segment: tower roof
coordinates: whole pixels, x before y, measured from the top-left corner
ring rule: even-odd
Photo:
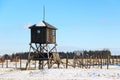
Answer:
[[[58,29],[57,28],[48,23],[44,21],[41,22],[37,24],[35,24],[29,27],[31,30],[31,28],[40,27],[45,27],[54,29]]]

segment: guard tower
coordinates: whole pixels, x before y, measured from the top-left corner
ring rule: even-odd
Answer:
[[[28,65],[32,59],[37,60],[39,60],[39,69],[44,68],[44,61],[47,62],[48,66],[48,68],[51,68],[54,63],[58,64],[59,67],[60,62],[60,58],[58,53],[57,52],[56,45],[57,47],[56,40],[56,30],[58,29],[48,23],[44,21],[40,22],[42,23],[35,24],[29,27],[29,28],[31,32],[31,39],[29,53],[28,57],[28,61],[26,65],[26,70],[28,67]]]

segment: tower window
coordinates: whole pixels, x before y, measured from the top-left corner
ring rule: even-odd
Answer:
[[[55,36],[55,30],[52,30],[52,35]]]
[[[40,30],[37,30],[37,33],[40,34]]]

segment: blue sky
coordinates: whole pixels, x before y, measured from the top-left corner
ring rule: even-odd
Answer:
[[[58,28],[57,33],[57,37],[58,51],[66,51],[81,50],[85,49],[90,50],[94,50],[107,48],[111,50],[113,55],[114,54],[120,54],[120,4],[119,6],[120,2],[119,0],[58,0],[9,0],[0,0],[0,54],[4,54],[8,53],[9,54],[17,52],[24,52],[29,50],[30,37],[30,33],[29,29],[26,28],[26,25],[31,24],[40,23],[43,19],[43,6],[45,5],[46,10],[46,14],[45,21],[57,27]]]

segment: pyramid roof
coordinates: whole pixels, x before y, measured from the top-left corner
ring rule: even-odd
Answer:
[[[29,27],[31,30],[31,28],[40,27],[45,27],[54,29],[58,29],[57,28],[50,24],[44,21],[41,22],[37,24],[35,24]]]

